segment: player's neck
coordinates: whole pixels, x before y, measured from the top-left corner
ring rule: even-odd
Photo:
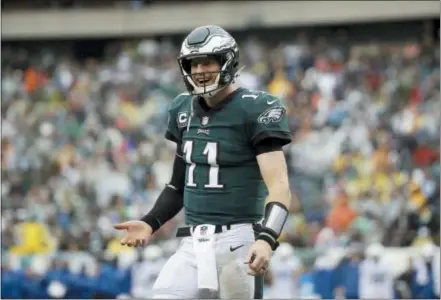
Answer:
[[[230,85],[212,97],[208,98],[204,98],[206,103],[209,107],[213,107],[224,100],[229,95],[238,89],[238,87],[231,85]]]

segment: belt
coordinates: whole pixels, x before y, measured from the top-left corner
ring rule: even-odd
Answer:
[[[193,231],[196,227],[197,226],[190,226],[186,227],[182,227],[178,228],[176,235],[176,237],[187,237],[191,236]],[[227,224],[229,225],[215,225],[215,234],[221,233],[229,230],[232,228],[232,224]],[[259,230],[259,224],[253,224],[253,229],[255,230]]]
[[[187,227],[184,227],[178,228],[176,235],[176,237],[186,237],[191,236],[193,231],[196,227],[197,226],[191,226]],[[221,233],[227,231],[231,229],[231,225],[215,225],[215,233]]]

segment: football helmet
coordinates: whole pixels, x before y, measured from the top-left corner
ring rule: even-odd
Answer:
[[[142,257],[143,255],[144,260],[153,261],[157,260],[162,257],[163,257],[163,250],[157,245],[148,245],[143,252]]]
[[[178,60],[179,65],[183,78],[185,84],[188,91],[191,95],[198,95],[212,97],[229,84],[234,82],[234,80],[239,74],[239,48],[234,38],[226,31],[220,27],[215,25],[209,25],[196,28],[184,39]],[[203,57],[212,57],[220,64],[220,70],[216,76],[213,83],[199,85],[194,82],[191,72],[191,60],[195,58],[201,58]]]
[[[294,251],[292,246],[288,243],[281,243],[275,253],[275,255],[279,257],[284,260],[289,258],[293,256],[294,255]]]
[[[368,246],[366,250],[365,255],[370,258],[379,258],[383,255],[384,251],[384,246],[379,243],[373,243]]]

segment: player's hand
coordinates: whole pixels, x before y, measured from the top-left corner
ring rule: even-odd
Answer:
[[[248,273],[249,275],[256,276],[264,274],[267,270],[269,266],[270,258],[271,260],[272,251],[271,246],[265,241],[261,240],[257,240],[250,248],[245,262],[249,266]]]
[[[153,230],[149,225],[142,221],[136,220],[132,221],[121,223],[114,225],[114,228],[118,230],[127,230],[124,236],[121,240],[121,244],[131,247],[145,246],[148,242],[149,239],[152,234]]]

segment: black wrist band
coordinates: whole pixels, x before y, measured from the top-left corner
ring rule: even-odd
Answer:
[[[156,217],[149,214],[148,214],[141,218],[141,221],[143,221],[149,225],[152,229],[153,232],[157,231],[160,227],[162,225],[158,219]]]
[[[260,232],[257,238],[257,240],[263,240],[267,242],[270,246],[273,251],[275,251],[279,245],[279,243],[276,238],[269,233],[264,231]]]
[[[279,244],[277,240],[282,232],[283,227],[287,219],[289,213],[287,208],[282,203],[278,202],[269,202],[265,207],[265,216],[263,221],[261,230],[257,238],[258,239],[264,240],[269,243],[272,249],[276,250]]]

